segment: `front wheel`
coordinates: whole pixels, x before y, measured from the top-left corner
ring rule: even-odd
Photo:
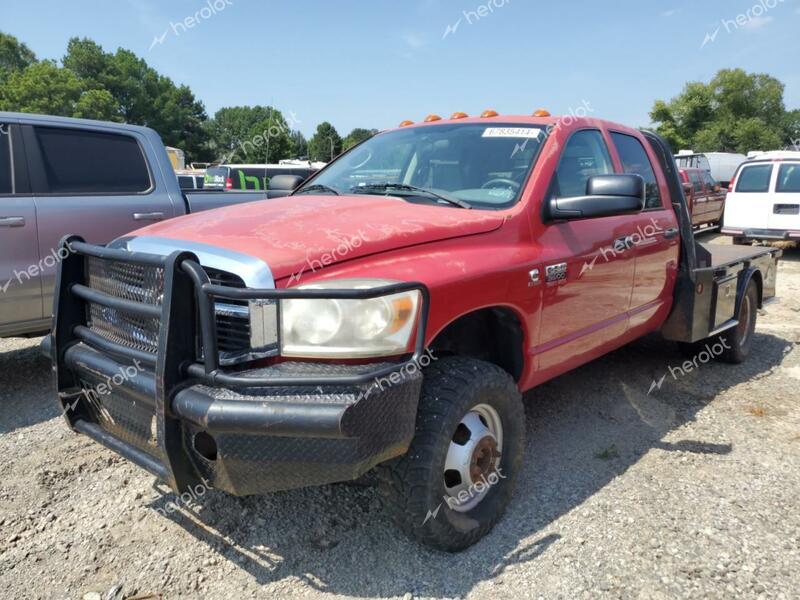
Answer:
[[[418,411],[415,434],[408,453],[380,468],[380,490],[388,512],[401,529],[423,544],[449,552],[460,551],[474,544],[489,532],[502,515],[511,499],[522,462],[525,432],[525,418],[520,394],[512,377],[497,366],[479,360],[457,357],[443,358],[426,370]]]

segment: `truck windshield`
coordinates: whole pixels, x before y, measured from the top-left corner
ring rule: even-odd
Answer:
[[[493,123],[489,124],[445,124],[396,130],[375,136],[338,159],[295,193],[381,194],[452,206],[467,205],[475,208],[494,209],[508,207],[517,201],[546,134],[542,127]]]

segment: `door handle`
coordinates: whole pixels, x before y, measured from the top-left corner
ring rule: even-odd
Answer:
[[[135,221],[159,221],[164,219],[164,212],[152,212],[150,213],[133,213],[133,217]]]
[[[16,216],[11,217],[0,217],[0,227],[23,227],[26,223],[24,217]]]
[[[633,245],[633,241],[632,236],[628,235],[629,236],[624,236],[616,239],[613,246],[615,250],[619,251],[628,250]]]
[[[670,239],[675,237],[679,234],[679,229],[677,228],[671,228],[664,231],[664,236],[666,239]]]

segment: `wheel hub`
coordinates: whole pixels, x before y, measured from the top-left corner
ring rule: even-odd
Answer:
[[[502,423],[496,409],[486,404],[480,404],[471,409],[460,421],[451,440],[446,458],[443,476],[448,506],[457,512],[467,512],[483,500],[492,485],[498,482],[503,434]]]

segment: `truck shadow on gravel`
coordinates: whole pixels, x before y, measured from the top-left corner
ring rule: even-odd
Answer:
[[[527,432],[526,458],[517,493],[506,516],[486,539],[461,554],[450,555],[432,551],[407,540],[384,517],[375,488],[335,485],[251,498],[234,498],[210,490],[194,507],[165,511],[174,496],[166,493],[150,507],[172,520],[223,558],[251,575],[260,584],[298,578],[319,591],[356,597],[417,595],[432,596],[463,596],[484,581],[502,596],[502,573],[516,565],[536,561],[555,543],[581,544],[580,539],[565,539],[553,525],[558,518],[575,509],[650,452],[666,453],[676,461],[689,454],[722,460],[735,449],[726,440],[664,439],[671,432],[691,421],[718,395],[743,382],[761,377],[780,364],[793,344],[770,334],[757,334],[750,360],[739,367],[712,361],[679,378],[666,377],[660,388],[649,393],[652,383],[686,360],[673,346],[657,337],[645,338],[526,394]]]

